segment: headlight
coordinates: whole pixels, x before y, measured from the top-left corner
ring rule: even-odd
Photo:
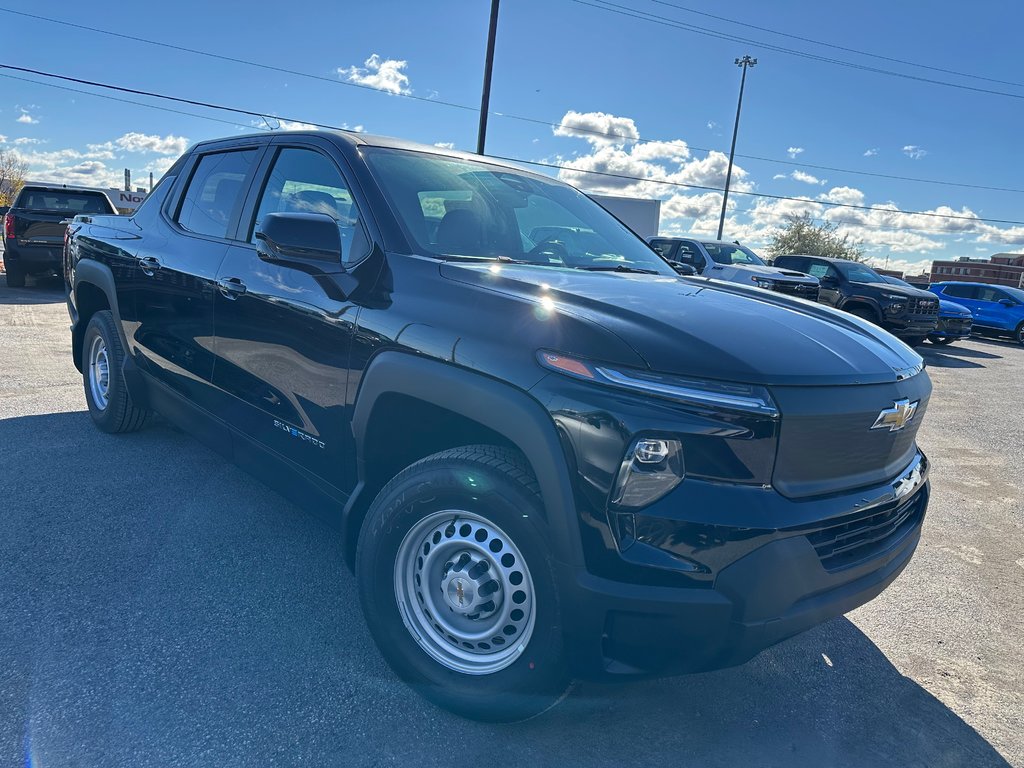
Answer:
[[[903,312],[905,308],[905,305],[901,303],[894,303],[886,306],[886,312],[893,314],[897,314]]]
[[[709,380],[694,379],[627,368],[612,368],[600,363],[592,362],[541,349],[538,353],[538,360],[544,367],[572,377],[598,384],[687,404],[691,406],[739,411],[774,418],[780,414],[767,388],[761,386]]]
[[[751,279],[758,287],[770,290],[773,290],[775,287],[775,281],[771,279],[755,276],[751,277]]]
[[[678,440],[655,437],[641,437],[634,441],[625,455],[610,497],[611,503],[617,507],[634,509],[653,503],[677,486],[684,478],[684,464],[681,444]]]

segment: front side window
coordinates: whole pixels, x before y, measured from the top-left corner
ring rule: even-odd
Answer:
[[[851,261],[842,261],[837,264],[836,268],[843,272],[846,278],[851,282],[866,283],[883,283],[885,282],[879,274],[865,265]]]
[[[714,261],[720,264],[739,264],[764,266],[765,262],[752,251],[740,245],[723,244],[714,242],[706,242],[702,244]]]
[[[194,233],[220,238],[228,237],[228,227],[245,194],[244,183],[258,155],[256,148],[203,155],[199,161],[186,188],[176,220],[185,229]]]
[[[377,147],[363,149],[367,163],[417,252],[440,258],[502,260],[551,267],[616,271],[636,271],[675,276],[675,272],[649,247],[597,203],[571,187],[544,177],[492,164],[420,152]]]
[[[987,287],[979,288],[979,294],[978,299],[981,301],[992,302],[996,302],[1009,297],[1003,291],[995,288]]]
[[[272,213],[318,213],[328,215],[337,223],[341,237],[343,262],[356,262],[369,252],[369,242],[359,218],[359,212],[348,186],[334,162],[316,150],[288,147],[279,151],[260,197],[255,218],[255,226],[250,233],[250,241],[255,243],[255,230],[266,215]]]
[[[942,291],[945,295],[959,298],[972,299],[976,299],[978,295],[978,290],[975,286],[959,284],[950,284],[943,287]]]

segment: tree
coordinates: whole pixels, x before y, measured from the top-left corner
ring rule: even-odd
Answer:
[[[789,254],[801,254],[846,259],[860,262],[864,260],[863,249],[849,241],[849,235],[838,236],[838,225],[826,222],[817,226],[810,215],[803,216],[790,218],[786,226],[772,234],[772,239],[767,251],[772,258]]]
[[[24,183],[28,164],[13,152],[0,149],[0,206],[8,206],[12,204],[18,192]]]

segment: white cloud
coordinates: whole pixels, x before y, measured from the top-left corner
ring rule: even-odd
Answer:
[[[916,275],[930,271],[931,267],[931,259],[910,260],[895,258],[889,258],[873,256],[865,259],[870,267],[900,271],[907,275]]]
[[[786,174],[780,173],[776,174],[772,177],[774,181],[775,180],[785,179],[788,178]]]
[[[19,137],[13,141],[13,144],[17,146],[34,145],[46,143],[48,141],[39,138],[23,137]],[[3,139],[7,138],[0,136],[0,143],[3,143]]]
[[[929,153],[926,150],[919,146],[915,145],[905,145],[902,150],[904,154],[905,154],[912,159],[917,160],[922,158]]]
[[[448,150],[454,149],[454,142],[435,142],[433,146],[444,149],[450,149]]]
[[[717,122],[713,121],[708,121],[706,125],[709,130],[713,130],[718,126]]]
[[[794,170],[791,174],[791,178],[797,181],[813,185],[823,185],[828,182],[825,180],[819,179],[813,175],[800,170]]]
[[[317,127],[311,124],[299,121],[291,121],[275,118],[279,130],[290,131],[313,131],[317,130]]]
[[[34,125],[39,123],[39,120],[26,111],[22,111],[21,115],[15,121],[22,124]]]
[[[7,142],[7,136],[5,135],[0,134],[0,144],[3,144]]]
[[[179,156],[187,149],[190,142],[186,137],[170,135],[162,137],[158,135],[152,135],[135,132],[130,132],[113,141],[113,145],[124,151],[138,153],[150,153]]]
[[[788,154],[791,159],[795,159],[797,156],[805,151],[803,147],[792,147],[792,146],[787,149]]]
[[[870,148],[865,150],[863,154],[864,157],[870,157],[878,155],[879,149],[877,148]]]
[[[403,72],[407,65],[407,60],[383,59],[374,52],[364,63],[363,67],[354,66],[337,69],[337,74],[349,82],[363,85],[393,94],[406,94],[411,93],[409,77]]]
[[[619,117],[601,112],[580,113],[570,110],[564,116],[557,127],[553,128],[554,135],[559,136],[583,138],[595,145],[619,145],[639,139],[640,135],[635,123],[631,118]]]

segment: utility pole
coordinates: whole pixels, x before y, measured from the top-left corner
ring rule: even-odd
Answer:
[[[727,174],[717,238],[722,239],[727,206],[728,195],[730,185],[736,144],[742,104],[746,73],[748,68],[757,64],[757,59],[746,55],[742,58],[735,59],[735,64],[742,67],[742,71],[738,102],[729,158]]]
[[[497,25],[499,6],[499,0],[491,0],[490,19],[485,64],[478,133],[477,154],[483,155],[485,151],[485,146],[493,61]]]

